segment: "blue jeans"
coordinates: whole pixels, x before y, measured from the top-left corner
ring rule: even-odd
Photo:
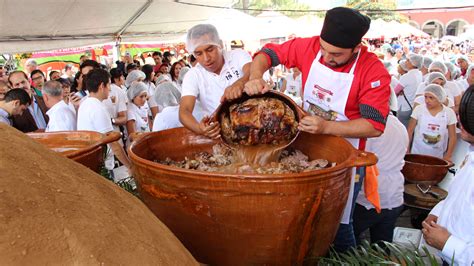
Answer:
[[[334,249],[338,252],[344,252],[348,250],[352,247],[356,247],[356,241],[354,232],[353,227],[353,218],[352,220],[356,199],[362,186],[366,168],[364,167],[360,167],[356,169],[356,175],[359,174],[359,181],[354,184],[354,192],[352,200],[352,204],[349,224],[340,224],[333,244]]]

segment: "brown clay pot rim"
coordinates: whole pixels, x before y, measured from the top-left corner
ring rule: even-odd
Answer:
[[[404,158],[405,162],[416,166],[439,167],[446,168],[448,168],[454,166],[454,163],[448,161],[441,158],[436,157],[428,155],[419,154],[415,154],[409,153],[410,154],[406,154]],[[431,158],[439,160],[440,162],[442,161],[445,163],[443,164],[430,164],[415,162],[408,160],[406,160],[406,156],[410,156],[422,158]]]
[[[93,131],[79,130],[77,131],[72,131],[72,132],[81,134],[86,135],[92,135],[101,136],[100,140],[91,141],[90,145],[85,146],[82,148],[64,154],[67,158],[71,159],[76,157],[81,156],[86,153],[88,153],[97,149],[101,146],[107,144],[116,140],[120,137],[120,133],[114,132],[107,135],[99,132]],[[57,132],[29,133],[27,135],[33,138],[32,136],[49,135],[66,135],[71,134],[71,131],[55,131]]]
[[[274,182],[279,181],[305,181],[305,180],[318,178],[324,180],[339,175],[343,172],[348,170],[351,167],[356,167],[356,164],[350,164],[350,162],[354,162],[358,154],[363,154],[365,153],[374,156],[372,153],[359,151],[351,147],[353,151],[347,159],[341,163],[329,168],[299,173],[281,174],[253,174],[249,175],[241,174],[231,174],[215,172],[210,172],[195,170],[190,170],[162,164],[145,159],[140,157],[133,152],[133,149],[135,145],[150,138],[155,132],[143,134],[139,139],[133,142],[128,149],[128,153],[131,160],[132,164],[140,164],[159,169],[164,172],[169,172],[175,175],[181,173],[183,178],[197,179],[201,180],[206,179],[221,179],[227,181],[238,181],[245,180]]]

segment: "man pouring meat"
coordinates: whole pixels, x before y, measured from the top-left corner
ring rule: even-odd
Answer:
[[[353,9],[340,7],[328,10],[320,36],[309,38],[297,38],[281,44],[268,44],[255,56],[250,68],[250,76],[244,90],[249,95],[264,93],[270,89],[262,78],[263,73],[271,67],[282,64],[289,68],[296,67],[301,70],[304,90],[303,97],[304,108],[310,115],[303,118],[298,125],[300,130],[315,134],[330,134],[344,137],[356,148],[364,150],[366,138],[380,136],[383,132],[389,110],[388,100],[390,93],[389,85],[391,79],[382,62],[361,43],[361,39],[370,27],[370,19]],[[335,242],[336,250],[343,251],[355,244],[351,221],[351,210],[353,206],[353,198],[357,197],[366,169],[357,169],[357,175],[353,175],[349,197]]]
[[[195,56],[198,64],[187,72],[182,85],[182,95],[179,112],[179,118],[181,123],[187,128],[198,134],[204,135],[211,138],[218,138],[220,130],[218,123],[208,123],[208,116],[213,113],[223,99],[228,98],[236,98],[240,95],[248,78],[249,69],[251,58],[249,54],[242,50],[224,51],[221,40],[215,27],[209,24],[199,24],[190,29],[187,34],[186,47],[188,51]],[[192,114],[197,103],[205,118],[199,123]]]

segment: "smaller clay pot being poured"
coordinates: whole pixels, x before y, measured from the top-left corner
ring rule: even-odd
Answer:
[[[228,112],[224,112],[220,113],[221,133],[224,141],[230,144],[250,145],[263,144],[285,144],[291,141],[297,135],[297,121],[295,113],[289,106],[280,99],[267,97],[261,97],[248,99],[240,103],[235,103],[230,106]]]

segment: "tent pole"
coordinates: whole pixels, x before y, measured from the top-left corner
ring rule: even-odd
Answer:
[[[120,37],[134,21],[140,17],[153,2],[153,0],[147,0],[147,2],[131,17],[121,28],[117,33],[116,31],[116,36]]]

